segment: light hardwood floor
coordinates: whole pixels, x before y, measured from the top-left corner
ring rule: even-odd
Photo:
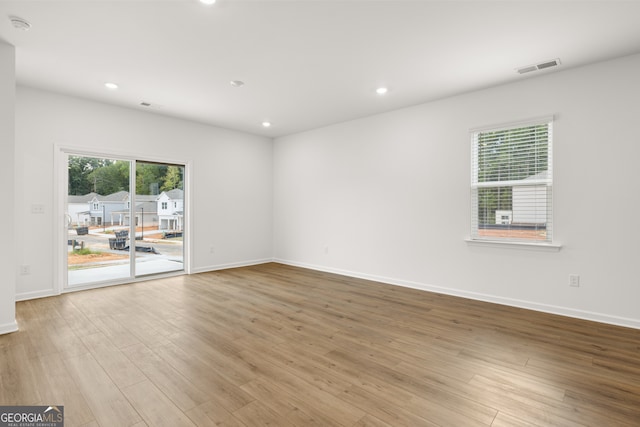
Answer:
[[[64,404],[67,426],[375,426],[640,426],[640,331],[425,292],[275,264],[263,265],[159,280],[74,293],[16,304],[20,332],[0,336],[0,405]]]

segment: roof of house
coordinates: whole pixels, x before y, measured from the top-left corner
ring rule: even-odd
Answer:
[[[157,203],[154,201],[136,201],[136,205],[135,209],[136,213],[144,212],[146,214],[157,214]],[[124,210],[112,212],[114,213],[125,214],[129,215],[129,209],[122,209]]]
[[[184,191],[181,189],[174,189],[167,191],[163,191],[164,195],[165,193],[169,199],[174,200],[182,200],[184,197]]]
[[[155,202],[158,196],[156,195],[136,195],[136,204],[139,204],[139,202]]]
[[[123,190],[107,195],[102,195],[92,192],[85,195],[68,195],[68,203],[88,203],[95,199],[101,202],[122,202],[127,201],[131,198],[129,192]],[[146,211],[148,203],[148,206],[154,205],[162,194],[166,194],[169,199],[174,200],[182,200],[184,196],[184,191],[180,189],[173,189],[173,190],[162,192],[161,195],[136,195],[136,206],[139,207],[143,202]]]
[[[126,200],[129,194],[127,191],[122,190],[105,196],[97,195],[96,196],[97,200],[101,202],[121,202]]]
[[[525,181],[528,180],[545,180],[549,178],[549,171],[547,170],[543,171],[542,171],[534,175],[532,175],[524,179]]]
[[[79,204],[84,203],[88,203],[95,197],[103,197],[98,194],[94,192],[90,192],[90,193],[83,195],[68,195],[68,200],[67,198],[68,203],[74,203]]]

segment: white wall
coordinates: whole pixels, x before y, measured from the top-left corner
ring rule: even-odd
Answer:
[[[15,197],[14,182],[14,165],[12,161],[15,152],[14,131],[15,68],[15,52],[14,47],[0,41],[0,158],[4,159],[4,163],[0,170],[0,180],[3,184],[3,198],[7,204],[0,209],[0,221],[2,232],[2,244],[0,244],[0,271],[2,271],[2,279],[0,279],[0,334],[14,331],[18,328],[15,320],[16,266],[14,253],[15,238],[13,225],[15,217],[15,211],[11,205]]]
[[[190,161],[192,165],[191,187],[192,231],[192,272],[203,271],[270,260],[272,255],[272,143],[270,139],[130,109],[113,106],[18,86],[16,104],[16,159],[17,179],[16,188],[19,214],[15,222],[19,235],[18,258],[14,264],[30,264],[32,274],[17,277],[17,299],[54,294],[54,222],[54,218],[62,220],[62,213],[54,212],[54,145],[79,147],[171,160]],[[42,204],[45,208],[45,215],[31,214],[31,204]]]
[[[640,157],[638,122],[640,115],[640,55],[524,79],[519,82],[281,138],[274,141],[274,258],[283,262],[431,290],[636,327],[640,327],[640,283],[638,276],[640,230],[636,225],[640,211],[640,189],[637,164]],[[554,134],[554,240],[564,245],[559,252],[471,245],[464,240],[469,235],[470,181],[470,142],[468,129],[543,116],[555,113]],[[581,287],[569,287],[568,274],[580,274]],[[611,207],[619,213],[615,221],[609,221]]]

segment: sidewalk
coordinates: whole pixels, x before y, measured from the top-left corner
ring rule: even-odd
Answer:
[[[68,286],[70,287],[97,282],[103,282],[130,277],[130,267],[127,259],[126,263],[117,265],[103,266],[78,270],[72,270],[68,272]],[[181,262],[175,261],[168,259],[156,259],[142,258],[136,260],[136,276],[163,273],[183,270],[185,265]]]

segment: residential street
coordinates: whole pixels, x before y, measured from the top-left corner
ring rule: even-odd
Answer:
[[[182,241],[173,239],[159,239],[146,237],[145,240],[136,240],[136,246],[141,247],[153,247],[158,254],[138,252],[138,256],[153,256],[157,257],[161,255],[171,259],[182,258],[183,250]],[[91,229],[88,234],[78,236],[75,229],[68,230],[68,240],[75,240],[78,242],[84,242],[84,247],[97,251],[116,253],[121,254],[126,251],[110,249],[109,239],[114,239],[115,235],[111,233],[103,233],[101,229]],[[158,230],[150,230],[144,232],[145,237],[151,235],[158,236]],[[130,246],[130,239],[127,239],[126,245]],[[141,232],[137,232],[137,236],[140,237]]]

